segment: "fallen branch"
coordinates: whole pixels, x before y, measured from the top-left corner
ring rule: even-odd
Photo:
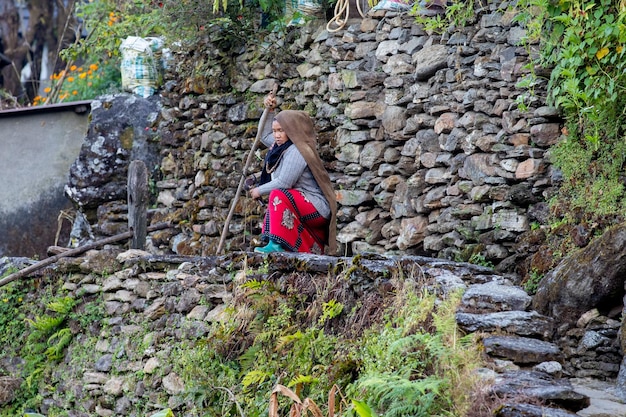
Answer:
[[[87,251],[104,245],[113,243],[132,238],[134,232],[131,230],[126,232],[106,238],[72,249],[60,253],[54,256],[47,258],[10,275],[0,280],[0,287],[5,285],[53,263],[64,257],[69,257],[81,254]],[[171,227],[171,223],[167,222],[165,223],[160,223],[147,227],[147,231],[150,232]]]

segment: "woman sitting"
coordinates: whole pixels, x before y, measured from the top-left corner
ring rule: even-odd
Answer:
[[[251,197],[258,199],[265,195],[269,195],[268,204],[264,219],[261,238],[267,242],[267,246],[255,248],[255,252],[267,253],[281,251],[306,252],[323,254],[325,246],[328,246],[328,253],[334,255],[336,251],[336,197],[328,174],[318,154],[316,136],[312,119],[305,111],[286,110],[278,113],[274,118],[272,124],[272,133],[263,137],[262,142],[269,147],[261,174],[259,186],[250,190]],[[272,108],[276,100],[271,96],[265,99],[266,106]]]

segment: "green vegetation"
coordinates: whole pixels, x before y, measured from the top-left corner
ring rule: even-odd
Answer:
[[[266,0],[247,2],[245,7],[239,2],[196,0],[183,1],[175,0],[141,2],[126,0],[103,0],[87,2],[76,2],[74,13],[81,23],[74,31],[87,34],[59,52],[60,57],[65,64],[65,68],[51,76],[51,86],[45,90],[46,95],[35,97],[34,105],[89,99],[102,94],[121,91],[120,63],[122,58],[120,48],[123,40],[130,36],[145,37],[160,37],[169,44],[176,43],[182,45],[194,44],[208,35],[220,52],[229,55],[241,53],[240,48],[252,42],[260,43],[259,32],[263,26],[267,26],[267,31],[286,29],[283,15],[284,1]]]
[[[210,336],[195,346],[181,346],[177,354],[181,373],[190,389],[185,393],[187,401],[196,405],[198,415],[240,415],[259,416],[268,414],[268,396],[277,388],[292,400],[279,405],[279,415],[286,415],[295,397],[324,408],[329,396],[340,395],[343,399],[335,404],[343,410],[343,415],[368,415],[364,410],[370,409],[376,415],[401,416],[460,416],[466,413],[473,401],[471,397],[476,379],[472,372],[481,362],[473,337],[462,337],[457,330],[454,313],[460,300],[459,293],[440,303],[436,303],[436,296],[422,289],[425,284],[419,277],[395,277],[393,281],[397,288],[393,297],[369,308],[368,317],[363,317],[363,306],[348,306],[334,298],[323,301],[333,283],[319,285],[311,300],[304,298],[305,289],[293,288],[289,294],[281,294],[272,282],[251,279],[241,285],[229,320],[214,327]],[[365,320],[375,320],[358,327]],[[286,395],[286,390],[292,391],[294,395]]]
[[[526,292],[531,295],[535,294],[538,288],[538,285],[544,275],[538,272],[536,269],[531,270],[528,278],[523,282],[523,286]]]
[[[529,27],[529,40],[540,40],[541,52],[538,64],[546,68],[552,68],[548,85],[548,101],[563,111],[567,125],[564,131],[564,139],[551,150],[554,165],[562,171],[564,178],[559,197],[552,201],[556,213],[570,213],[567,220],[573,223],[586,221],[607,224],[614,218],[625,215],[626,199],[622,174],[626,156],[625,130],[622,121],[625,109],[626,65],[624,46],[626,39],[625,21],[626,17],[625,3],[608,0],[596,1],[564,1],[556,3],[545,0],[525,0],[517,3],[522,12],[517,18]]]
[[[514,16],[514,20],[526,29],[525,45],[532,60],[526,68],[530,74],[517,85],[527,89],[528,93],[517,97],[518,110],[527,111],[529,103],[536,102],[535,85],[547,83],[547,103],[561,110],[566,123],[561,141],[550,149],[551,162],[563,175],[558,194],[550,200],[552,214],[556,222],[561,221],[569,225],[586,224],[596,233],[626,216],[626,192],[623,172],[626,161],[626,131],[623,119],[626,113],[626,2],[610,0],[569,0],[556,2],[549,0],[519,0],[513,9],[500,11]],[[470,0],[454,2],[447,7],[445,15],[432,17],[420,16],[418,1],[412,11],[417,22],[427,30],[438,33],[451,32],[476,18],[473,11],[484,10],[483,3]],[[556,252],[567,253],[560,250],[569,247],[566,241]]]
[[[0,288],[0,345],[5,346],[10,345],[12,341],[18,340],[26,329],[25,315],[20,307],[23,303],[29,292],[32,289],[20,282],[14,282]]]
[[[456,0],[446,7],[445,11],[445,15],[423,16],[420,12],[423,7],[422,2],[418,1],[414,2],[410,12],[415,19],[416,23],[420,24],[427,32],[442,33],[451,29],[463,27],[471,21],[475,20],[476,16],[474,6],[477,2],[473,0]]]
[[[268,270],[245,271],[227,320],[213,327],[209,336],[196,343],[172,347],[173,362],[188,387],[181,399],[194,406],[198,415],[265,415],[271,412],[268,397],[280,386],[292,402],[276,402],[280,415],[287,414],[296,396],[322,406],[331,394],[340,396],[343,415],[428,416],[464,416],[476,401],[469,395],[477,389],[473,372],[480,364],[480,355],[472,337],[463,337],[456,329],[454,313],[460,297],[458,293],[439,303],[420,276],[393,277],[394,293],[387,299],[371,299],[354,304],[342,292],[349,270],[311,289],[295,286],[286,294],[264,276]],[[554,232],[565,224],[584,221],[603,225],[626,214],[623,170],[626,156],[624,118],[626,8],[622,2],[519,0],[517,20],[526,25],[529,44],[540,40],[541,51],[537,64],[553,70],[549,80],[549,102],[563,111],[567,123],[563,140],[551,150],[554,164],[565,176],[559,197],[551,200],[555,218],[549,229]],[[83,4],[79,12],[86,22],[101,22],[91,27],[91,35],[63,52],[69,68],[62,74],[55,74],[55,99],[86,98],[101,91],[89,83],[87,69],[114,68],[119,62],[119,43],[126,35],[174,37],[173,26],[186,43],[212,32],[224,59],[244,45],[259,28],[259,8],[203,1],[123,2],[108,0]],[[14,283],[0,289],[0,340],[4,347],[28,334],[27,342],[12,353],[25,358],[24,383],[18,398],[5,415],[17,415],[22,408],[41,401],[39,388],[62,358],[74,335],[68,326],[71,321],[82,331],[103,317],[102,306],[95,299],[79,306],[76,300],[57,294],[49,294],[27,313],[22,304],[32,290],[29,284]],[[419,18],[430,31],[461,25],[473,18],[473,1],[458,2],[449,7],[445,17]],[[533,269],[524,285],[527,291],[533,293],[543,273]],[[483,254],[474,252],[465,259],[479,265],[492,266]],[[91,339],[74,352],[77,361],[94,345]],[[257,6],[273,15],[276,4],[261,2]],[[206,77],[210,68],[201,64],[193,72]],[[107,89],[111,88],[113,76],[103,76]],[[169,408],[156,415],[173,416]],[[78,61],[87,62],[83,67],[69,65]],[[540,230],[540,224],[532,224],[532,230]],[[75,80],[77,88],[69,89]]]
[[[50,87],[46,88],[46,97],[37,96],[33,101],[33,105],[90,99],[102,94],[121,91],[121,76],[119,71],[121,59],[120,45],[127,36],[164,36],[162,12],[159,7],[146,2],[105,0],[91,2],[76,2],[74,14],[81,23],[75,30],[79,33],[86,33],[86,36],[79,37],[76,42],[60,51],[59,56],[65,64],[64,69],[52,75]]]
[[[26,339],[23,344],[16,346],[14,342],[4,340],[3,346],[14,346],[17,350],[13,352],[6,351],[5,354],[17,354],[24,358],[23,375],[23,382],[18,397],[6,415],[17,415],[21,409],[36,406],[40,400],[38,393],[41,385],[53,370],[51,366],[57,363],[64,357],[65,351],[71,342],[73,337],[70,330],[67,326],[70,315],[75,303],[73,299],[68,297],[52,298],[47,301],[41,299],[43,309],[31,310],[27,316],[25,307],[32,305],[32,298],[26,305],[22,296],[18,296],[15,304],[10,307],[12,311],[2,311],[0,317],[4,320],[11,318],[4,326],[7,335],[11,335],[16,340]],[[14,291],[13,283],[5,288],[0,288],[0,292],[6,301]],[[40,292],[40,296],[45,294]]]
[[[213,325],[208,335],[184,343],[159,340],[159,346],[167,356],[167,366],[151,375],[142,371],[122,373],[129,387],[163,378],[171,370],[184,378],[186,390],[176,398],[186,409],[198,416],[223,415],[241,416],[284,415],[292,407],[327,408],[332,397],[336,415],[364,417],[378,415],[413,416],[464,416],[475,401],[477,376],[474,372],[480,364],[480,354],[473,336],[462,336],[456,328],[455,313],[461,294],[456,293],[443,300],[426,288],[435,288],[434,282],[426,282],[419,270],[408,277],[386,273],[395,290],[384,295],[375,291],[355,301],[349,276],[355,268],[338,269],[337,275],[315,283],[309,276],[291,276],[289,285],[280,290],[277,282],[269,279],[266,266],[262,264],[259,270],[247,269],[236,274],[235,299],[226,312],[227,319]],[[15,351],[5,351],[3,355],[25,359],[21,370],[22,384],[15,400],[0,410],[0,416],[23,415],[26,409],[37,409],[53,395],[57,401],[45,410],[48,417],[65,416],[68,410],[59,407],[71,405],[84,412],[83,403],[69,387],[76,382],[77,370],[91,369],[98,341],[114,330],[106,323],[102,297],[94,295],[79,299],[67,296],[50,276],[40,289],[18,286],[16,282],[2,288],[4,330],[16,340],[26,340],[20,346],[5,339],[3,346],[10,346]],[[124,360],[140,362],[146,350],[157,346],[145,316],[126,317],[144,331],[126,335],[119,340],[121,346],[133,346],[137,348],[123,351]],[[142,397],[133,402],[133,412],[143,415],[151,408]],[[171,409],[165,409],[153,416],[175,416]],[[164,393],[155,401],[166,406],[169,396]]]

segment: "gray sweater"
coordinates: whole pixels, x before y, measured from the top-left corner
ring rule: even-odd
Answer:
[[[324,218],[330,218],[331,213],[329,204],[302,155],[295,144],[287,149],[283,154],[275,170],[271,175],[271,181],[258,187],[258,189],[261,195],[268,195],[272,190],[280,188],[289,189],[295,189],[302,192]],[[269,147],[274,143],[274,138],[271,132],[268,134],[264,134],[261,139],[264,144]]]

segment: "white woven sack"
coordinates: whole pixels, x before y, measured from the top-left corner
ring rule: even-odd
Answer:
[[[121,70],[122,86],[124,90],[134,93],[143,97],[148,97],[156,92],[158,85],[159,75],[157,61],[154,56],[154,52],[160,49],[163,43],[161,39],[157,38],[143,38],[131,36],[124,40],[120,46],[120,50],[122,54]]]

